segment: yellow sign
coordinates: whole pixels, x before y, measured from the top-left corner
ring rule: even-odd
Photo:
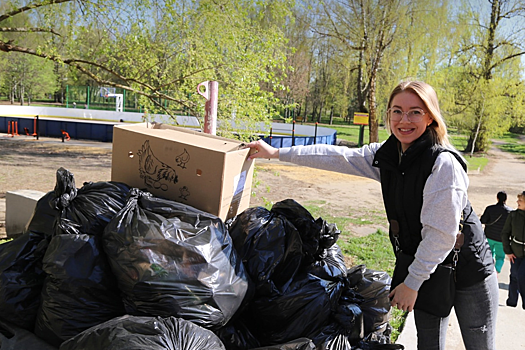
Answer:
[[[354,112],[354,124],[361,125],[368,125],[369,123],[369,113]]]

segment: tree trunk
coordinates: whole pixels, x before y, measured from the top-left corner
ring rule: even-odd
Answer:
[[[376,77],[377,76],[373,75],[370,80],[370,85],[368,102],[369,108],[369,143],[378,142],[378,122],[377,118],[376,97]]]
[[[308,97],[305,97],[304,109],[303,120],[304,121],[306,122],[307,120],[307,113],[308,107],[307,109],[308,103]]]
[[[20,105],[23,106],[24,104],[24,87],[25,86],[21,85],[20,90]]]
[[[317,118],[317,122],[320,123],[321,123],[321,117],[324,104],[325,103],[321,102]]]
[[[296,108],[296,111],[297,119],[301,120],[302,123],[304,120],[302,116],[301,117],[302,109],[302,104],[298,104]]]
[[[332,125],[333,123],[333,111],[334,107],[332,106],[330,110],[330,116],[329,125]]]
[[[316,117],[317,111],[317,104],[314,102],[312,113],[312,116],[311,121],[314,122]]]
[[[15,100],[15,85],[11,85],[11,86],[9,94],[10,104],[14,104]]]

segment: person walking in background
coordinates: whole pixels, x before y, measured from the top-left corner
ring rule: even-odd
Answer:
[[[525,309],[525,190],[517,196],[517,209],[509,213],[501,234],[504,251],[511,263],[510,274],[510,279],[508,297],[506,301],[507,306],[516,307],[518,302],[518,295],[521,295],[523,309]]]
[[[492,252],[492,255],[495,261],[495,266],[497,273],[500,273],[505,260],[505,254],[503,247],[501,236],[501,232],[505,224],[508,214],[513,209],[506,205],[507,195],[505,191],[501,191],[497,193],[497,203],[486,207],[481,217],[481,223],[485,224],[484,230],[490,247]]]
[[[465,208],[470,208],[467,192],[469,181],[464,160],[450,143],[447,130],[441,114],[436,92],[429,84],[417,81],[406,81],[396,86],[390,96],[387,107],[386,126],[391,135],[387,140],[381,143],[371,143],[360,148],[351,148],[328,145],[295,146],[277,149],[260,140],[251,142],[245,146],[256,150],[249,158],[275,158],[300,165],[370,178],[381,182],[383,200],[390,226],[389,230],[392,246],[415,258],[408,268],[406,279],[390,291],[391,305],[403,311],[414,311],[418,342],[418,349],[444,350],[449,316],[439,316],[437,310],[423,311],[418,307],[414,310],[419,289],[441,263],[452,260],[451,251],[455,245],[462,212]],[[453,306],[461,329],[463,341],[467,350],[495,350],[495,330],[498,305],[498,283],[490,249],[477,215],[471,215],[473,224],[459,253],[456,269],[455,297]]]

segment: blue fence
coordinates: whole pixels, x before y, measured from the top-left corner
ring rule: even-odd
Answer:
[[[63,131],[67,132],[72,139],[77,139],[90,140],[104,142],[112,142],[113,134],[113,126],[122,123],[116,122],[91,122],[79,120],[79,121],[68,119],[48,119],[38,118],[16,117],[4,117],[0,116],[0,132],[5,133],[11,132],[12,133],[16,132],[20,135],[34,135],[38,130],[38,136],[62,138]],[[13,129],[14,125],[17,128]]]
[[[3,133],[13,132],[13,125],[16,125],[16,131],[21,135],[34,135],[37,131],[39,136],[62,138],[65,131],[72,139],[83,140],[88,140],[104,142],[112,142],[114,125],[119,125],[124,123],[113,121],[102,121],[82,120],[55,118],[38,118],[6,116],[0,116],[0,132]],[[296,125],[280,123],[272,123],[270,135],[262,137],[266,142],[277,148],[288,147],[296,145],[329,144],[331,145],[336,144],[336,130],[327,128],[309,125]]]

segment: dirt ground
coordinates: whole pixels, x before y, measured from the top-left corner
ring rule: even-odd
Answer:
[[[256,193],[251,199],[251,206],[263,205],[269,201],[274,203],[288,198],[294,199],[302,204],[313,203],[324,207],[334,216],[350,216],[354,218],[385,217],[379,183],[374,181],[353,176],[307,168],[273,160],[257,160],[256,174],[252,190]],[[26,189],[48,192],[54,189],[57,169],[63,166],[74,174],[77,188],[87,181],[109,181],[111,177],[111,144],[105,143],[68,141],[63,143],[58,139],[42,138],[38,141],[31,137],[21,136],[12,138],[0,133],[0,201],[7,191]],[[512,155],[493,148],[488,155],[490,159],[488,166],[481,172],[471,171],[469,175],[470,180],[469,197],[476,212],[480,216],[486,206],[496,202],[496,193],[500,190],[506,190],[509,195],[508,205],[516,208],[515,195],[525,189],[523,174],[525,173],[525,161]],[[379,218],[377,226],[353,224],[340,229],[344,232],[360,236],[374,232],[379,228],[386,228],[386,221]],[[323,218],[330,223],[330,217]]]

